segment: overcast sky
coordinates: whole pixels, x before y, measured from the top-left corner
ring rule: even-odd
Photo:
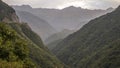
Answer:
[[[35,8],[41,8],[39,7],[46,8],[62,8],[70,6],[74,6],[79,7],[93,9],[105,9],[109,7],[118,7],[116,6],[120,5],[120,0],[2,0],[5,2],[9,4],[10,5],[20,5],[24,4],[27,5],[25,4],[30,5]]]

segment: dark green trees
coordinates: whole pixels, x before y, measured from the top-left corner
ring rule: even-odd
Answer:
[[[6,24],[4,23],[0,23],[0,68],[10,68],[8,67],[15,68],[27,68],[25,67],[29,68],[33,68],[35,67],[33,63],[30,61],[29,56],[29,52],[28,45],[27,41],[26,41],[18,36],[18,34],[11,28]]]
[[[14,9],[9,6],[0,0],[0,68],[65,68],[65,65],[62,63],[51,53],[49,51],[44,45],[40,37],[34,32],[32,30],[26,23],[20,23],[15,13]],[[3,22],[5,23],[2,23]]]
[[[56,68],[54,67],[61,68],[66,68],[64,64],[62,63],[51,53],[50,52],[47,47],[45,47],[41,39],[37,34],[33,32],[29,26],[25,23],[9,23],[10,26],[18,33],[19,33],[19,35],[20,37],[25,39],[29,42],[29,46],[28,46],[30,50],[30,52],[29,56],[34,63],[36,64],[37,68]]]
[[[73,68],[120,68],[120,50],[120,43],[119,45],[120,39],[119,41],[120,37],[120,5],[116,10],[112,12],[97,18],[93,20],[92,20],[85,25],[78,31],[72,34],[59,43],[56,47],[52,50],[57,57],[66,64],[67,64]]]

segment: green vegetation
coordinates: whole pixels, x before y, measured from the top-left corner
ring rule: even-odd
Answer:
[[[47,45],[47,46],[49,50],[53,50],[56,46],[56,45],[60,43],[63,39],[58,39],[60,40],[56,40],[48,44]]]
[[[41,38],[34,32],[31,29],[26,23],[2,23],[1,21],[0,25],[0,68],[68,68],[72,67],[70,68],[119,68],[120,66],[120,21],[120,7],[114,11],[114,12],[106,14],[107,15],[102,16],[91,21],[87,24],[81,29],[73,34],[72,34],[63,40],[57,45],[54,43],[56,46],[57,47],[52,50],[55,53],[58,58],[66,64],[70,66],[71,67],[66,67],[63,63],[62,63],[46,48],[42,42]],[[12,18],[12,14],[16,12],[10,7],[4,3],[0,0],[0,21],[6,18],[11,20]]]
[[[66,64],[73,68],[120,68],[120,8],[119,6],[116,10],[111,13],[109,13],[93,20],[92,20],[82,28],[80,30],[69,36],[63,40],[52,50],[54,54],[56,54],[57,57]]]
[[[56,47],[57,44],[66,37],[71,34],[75,32],[76,31],[72,30],[65,29],[61,31],[54,34],[50,36],[44,41],[46,46],[47,46],[49,50],[55,49],[53,48]]]
[[[52,55],[49,51],[44,45],[41,40],[39,36],[31,30],[29,26],[25,23],[19,24],[21,23],[9,23],[10,26],[14,29],[15,29],[16,32],[20,34],[18,35],[25,39],[29,42],[30,55],[29,56],[34,63],[36,64],[37,68],[53,68],[57,67],[58,68],[67,68],[63,66],[66,66],[60,62],[54,55],[53,57],[53,53]]]
[[[0,23],[0,68],[11,68],[9,67],[14,68],[27,68],[25,67],[30,68],[35,68],[34,64],[30,61],[29,54],[28,44],[24,39],[20,38],[16,32],[6,24],[4,23]]]
[[[110,43],[109,44],[109,45],[103,48],[99,51],[93,56],[92,56],[90,61],[86,63],[90,65],[88,66],[91,66],[91,68],[119,68],[120,66],[120,39],[119,39],[114,41]]]
[[[32,60],[35,64],[37,68],[56,68],[54,67],[61,68],[66,68],[64,64],[63,64],[54,56],[49,51],[44,45],[41,40],[39,36],[31,30],[29,26],[25,23],[0,23],[1,27],[1,29],[0,31],[2,32],[0,36],[1,36],[0,38],[1,43],[1,44],[6,43],[6,46],[2,45],[0,46],[3,48],[5,48],[0,51],[1,62],[0,65],[4,66],[2,67],[5,68],[9,68],[10,65],[14,66],[11,68],[25,68],[22,66],[28,66],[26,65],[30,66],[27,68],[34,68],[34,64],[29,60]],[[4,41],[1,40],[5,39]],[[4,31],[1,31],[2,29]],[[8,33],[8,34],[5,33],[9,32]],[[1,38],[1,37],[5,37],[3,38]],[[11,30],[13,31],[8,31]],[[10,37],[9,35],[10,33]],[[8,39],[8,43],[7,41]],[[9,53],[9,57],[8,55]]]
[[[37,34],[33,32],[29,26],[28,27],[27,23],[23,23],[22,25],[21,23],[21,28],[23,32],[30,40],[41,48],[44,48],[45,50],[45,48],[41,39]]]
[[[44,45],[42,42],[41,38],[35,33],[31,30],[31,28],[25,23],[18,23],[20,22],[16,23],[12,22],[14,20],[11,20],[12,18],[12,14],[16,13],[15,12],[14,9],[13,9],[6,4],[4,3],[0,0],[0,21],[3,21],[4,18],[5,20],[4,22],[6,23],[4,23],[0,22],[0,68],[66,68],[66,66],[62,63],[52,54],[50,52]],[[10,23],[7,23],[5,22],[6,20],[8,21],[6,22],[9,22],[10,21]],[[7,19],[10,19],[8,20]]]

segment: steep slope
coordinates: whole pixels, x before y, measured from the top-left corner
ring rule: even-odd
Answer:
[[[36,62],[37,68],[53,68],[57,67],[58,68],[62,68],[63,67],[64,68],[64,64],[61,63],[56,57],[52,55],[49,51],[44,45],[41,40],[39,36],[31,30],[29,26],[25,23],[20,24],[18,23],[10,23],[9,25],[19,33],[21,37],[25,38],[26,39],[29,41],[30,55],[31,58],[34,62],[35,64]]]
[[[46,44],[48,44],[56,40],[63,39],[68,36],[68,35],[73,33],[74,32],[76,31],[72,30],[65,29],[52,35],[48,37],[45,41]]]
[[[27,22],[34,31],[38,34],[40,35],[38,36],[41,36],[44,41],[48,36],[49,36],[57,32],[56,31],[49,23],[48,25],[48,22],[32,14],[28,12],[22,11],[16,11],[18,16],[19,16],[20,20],[21,21],[23,22]]]
[[[57,57],[66,64],[67,64],[73,68],[119,68],[120,66],[120,42],[119,44],[120,40],[120,5],[116,10],[111,13],[109,13],[93,20],[92,20],[82,28],[78,31],[74,33],[66,38],[61,42],[52,50],[54,54],[56,54]]]
[[[18,18],[15,13],[15,10],[14,9],[10,7],[6,4],[0,0],[0,68],[11,68],[9,67],[14,68],[35,68],[35,67],[34,63],[30,60],[29,53],[28,43],[25,39],[21,38],[15,30],[14,30],[7,24],[9,22],[10,24],[11,21],[18,22]],[[3,23],[6,22],[7,22],[7,23]]]
[[[63,40],[64,38],[71,34],[75,32],[76,31],[72,30],[65,29],[60,32],[58,32],[52,35],[45,40],[45,44],[51,51],[56,45],[56,44]]]
[[[3,2],[1,1],[3,0],[0,0],[0,21],[5,21],[6,22],[11,21],[18,22],[19,21],[17,15],[15,14],[15,10],[14,9],[10,7],[6,4]]]
[[[11,67],[12,68],[27,68],[25,67],[30,68],[35,68],[35,66],[30,59],[29,54],[29,50],[28,45],[29,45],[27,41],[19,36],[8,24],[1,22],[0,23],[0,68],[7,68]]]
[[[59,43],[64,39],[57,39],[59,40],[54,40],[54,41],[47,44],[45,44],[48,48],[49,50],[53,50],[57,45]]]
[[[28,5],[24,5],[22,6],[12,6],[16,9],[14,10],[25,11],[32,13],[33,15],[34,13],[34,15],[39,17],[47,21],[48,21],[48,23],[52,25],[55,29],[60,30],[60,31],[64,29],[74,30],[78,30],[80,28],[90,20],[97,17],[109,12],[110,12],[114,9],[108,10],[93,10],[85,9],[78,7],[79,8],[71,6],[63,9],[61,10],[57,9],[53,9],[39,8],[33,8]]]
[[[66,68],[64,64],[59,61],[55,56],[51,54],[49,50],[45,47],[40,37],[34,32],[32,30],[27,24],[28,23],[23,23],[17,22],[13,20],[12,21],[11,15],[9,16],[9,12],[8,13],[7,15],[7,11],[9,11],[11,11],[8,9],[12,9],[13,12],[14,10],[6,4],[4,3],[0,0],[0,8],[1,6],[7,9],[4,9],[0,10],[1,11],[5,11],[3,15],[3,18],[2,19],[6,18],[8,19],[7,20],[5,19],[4,22],[0,22],[0,68]],[[10,18],[7,18],[7,17],[8,15]],[[0,20],[2,21],[4,20]]]

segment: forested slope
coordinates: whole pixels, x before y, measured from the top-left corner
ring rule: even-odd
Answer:
[[[0,68],[66,68],[64,64],[62,63],[52,54],[50,52],[47,48],[48,47],[45,47],[40,37],[33,31],[32,30],[26,23],[20,23],[18,18],[15,13],[14,9],[10,7],[6,4],[0,0]]]
[[[56,54],[57,57],[66,64],[72,67],[73,68],[119,68],[120,66],[120,42],[119,44],[120,40],[120,5],[116,10],[112,12],[97,18],[93,20],[92,20],[82,28],[78,31],[69,36],[62,41],[52,50],[54,54]]]

